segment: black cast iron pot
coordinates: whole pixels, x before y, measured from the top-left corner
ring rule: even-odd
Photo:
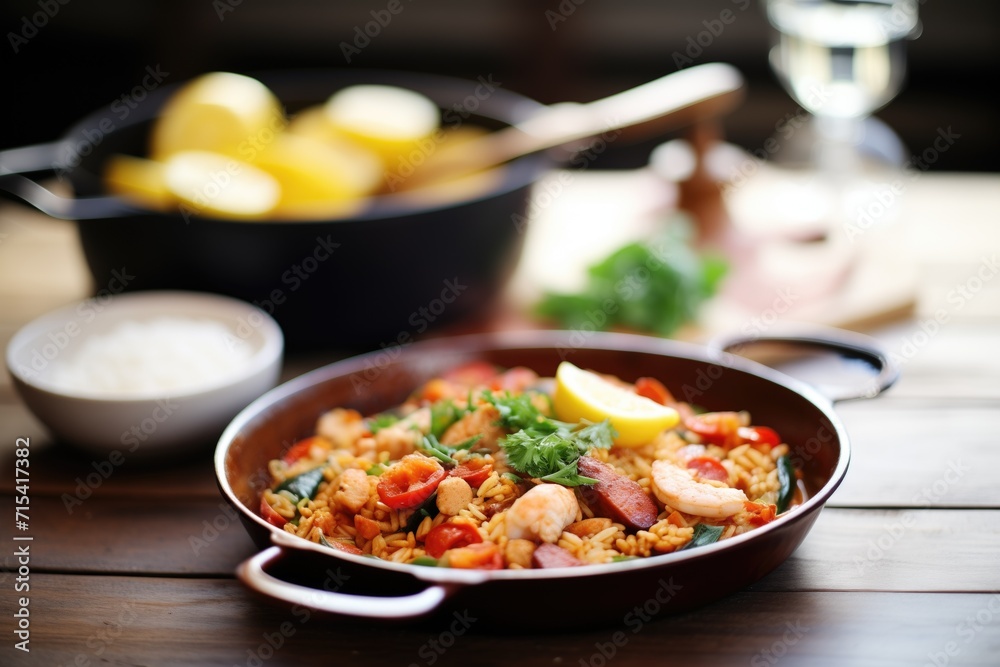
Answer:
[[[251,588],[268,597],[330,613],[372,619],[411,619],[465,611],[491,627],[552,628],[601,623],[628,624],[659,612],[672,613],[694,608],[740,590],[779,566],[798,547],[846,473],[849,457],[848,437],[831,401],[875,396],[894,382],[898,372],[870,338],[844,333],[790,338],[795,342],[828,347],[871,362],[879,371],[869,386],[829,398],[782,373],[724,352],[643,336],[570,332],[524,332],[439,339],[356,357],[315,370],[274,389],[246,408],[228,427],[216,448],[215,465],[220,489],[262,551],[240,566],[238,575]],[[710,546],[632,561],[552,570],[473,571],[406,565],[342,553],[291,535],[265,521],[258,513],[261,493],[269,481],[265,466],[296,440],[312,434],[318,415],[336,406],[350,407],[368,415],[401,403],[419,384],[460,363],[481,359],[505,367],[523,365],[549,376],[563,360],[631,381],[644,375],[660,378],[674,395],[713,410],[749,410],[755,422],[775,427],[787,443],[809,493],[806,502],[766,526]]]
[[[77,220],[81,244],[97,291],[168,289],[216,292],[256,303],[273,315],[282,327],[289,347],[322,346],[355,346],[368,348],[405,341],[431,327],[467,316],[490,304],[511,274],[522,248],[525,215],[531,186],[553,163],[543,154],[521,158],[502,168],[500,182],[481,195],[447,203],[417,205],[392,196],[375,197],[368,208],[350,218],[306,221],[235,221],[137,209],[116,197],[105,195],[100,176],[107,158],[116,153],[145,156],[149,127],[176,86],[164,86],[130,108],[118,101],[78,122],[60,141],[0,152],[0,187],[55,218]],[[496,83],[407,73],[348,69],[273,73],[258,76],[291,112],[322,101],[341,87],[363,83],[396,85],[421,92],[441,106],[443,127],[467,123],[493,129],[521,121],[545,107]],[[70,183],[76,198],[61,197],[21,174],[54,172]]]

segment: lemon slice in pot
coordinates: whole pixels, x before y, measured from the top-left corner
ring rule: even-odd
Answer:
[[[277,180],[269,174],[247,163],[222,154],[204,151],[185,151],[174,155],[166,161],[164,175],[167,188],[180,200],[182,208],[192,209],[195,213],[218,217],[248,219],[258,218],[269,214],[279,202],[281,190]]]
[[[105,185],[109,191],[123,198],[152,210],[165,210],[175,203],[175,199],[166,186],[164,163],[126,155],[117,154],[110,157],[103,173]]]
[[[411,152],[416,151],[416,159],[422,161],[420,140],[427,140],[439,128],[439,110],[431,100],[417,92],[391,86],[373,85],[356,85],[344,89],[331,96],[324,107],[325,118],[333,129],[381,156],[389,168],[394,167],[397,159],[408,159]]]
[[[199,77],[186,84],[167,101],[152,131],[150,155],[155,159],[164,159],[180,151],[198,150],[211,151],[244,158],[272,141],[275,134],[283,129],[285,120],[281,104],[270,90],[260,82],[252,78],[227,72],[213,72]]]
[[[636,447],[649,443],[662,431],[677,425],[679,418],[677,411],[612,383],[592,372],[583,370],[568,362],[562,362],[557,369],[554,405],[556,416],[561,420],[572,422],[583,420],[597,422],[608,419],[618,434],[614,444],[631,447]]]

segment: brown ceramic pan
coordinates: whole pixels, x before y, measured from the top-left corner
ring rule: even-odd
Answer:
[[[732,594],[764,576],[788,558],[806,536],[824,504],[845,477],[850,453],[848,436],[833,408],[833,401],[873,397],[892,384],[898,372],[870,338],[840,331],[778,339],[828,348],[869,362],[878,372],[867,386],[829,398],[815,389],[774,370],[721,350],[742,342],[735,339],[711,349],[644,336],[571,332],[527,332],[479,335],[429,341],[352,358],[315,370],[276,388],[250,405],[228,427],[216,448],[215,463],[219,486],[262,551],[241,565],[237,574],[249,587],[265,596],[329,613],[373,619],[413,619],[464,610],[495,625],[550,628],[587,623],[629,623],[629,614],[684,611]],[[285,533],[259,517],[260,494],[267,482],[266,465],[297,439],[312,434],[318,415],[335,406],[352,407],[367,415],[397,405],[422,382],[465,361],[484,360],[504,367],[523,365],[549,376],[562,360],[632,381],[643,375],[661,379],[674,395],[712,410],[750,410],[755,422],[775,427],[789,445],[795,465],[802,470],[809,498],[771,524],[717,544],[644,559],[558,570],[476,571],[406,565],[338,552]],[[554,613],[556,607],[580,613]]]

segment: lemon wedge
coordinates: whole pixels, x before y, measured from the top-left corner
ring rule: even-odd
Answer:
[[[151,144],[151,157],[162,160],[178,152],[193,150],[213,151],[236,157],[244,157],[272,141],[275,133],[283,129],[285,122],[282,106],[272,92],[257,79],[226,72],[213,72],[199,77],[188,83],[170,98],[164,107],[152,131]]]
[[[109,191],[123,198],[147,208],[155,210],[165,210],[175,203],[174,198],[167,187],[165,180],[165,169],[162,163],[132,156],[117,154],[109,158],[104,173],[104,179]]]
[[[571,422],[585,420],[596,422],[608,419],[618,433],[615,444],[628,447],[636,447],[649,443],[662,431],[678,424],[679,418],[677,411],[611,383],[595,373],[581,369],[568,362],[562,362],[557,369],[554,402],[555,413],[560,420]]]
[[[175,154],[165,162],[164,175],[166,186],[182,203],[200,214],[206,214],[218,217],[248,219],[259,218],[271,212],[280,200],[280,187],[276,179],[269,174],[247,163],[222,154],[204,151],[186,151]]]
[[[431,100],[417,92],[391,86],[373,85],[356,85],[344,89],[331,96],[324,106],[325,118],[334,131],[341,133],[362,146],[379,154],[391,169],[397,160],[406,158],[412,151],[417,150],[419,154],[421,140],[426,140],[437,131],[439,124],[439,110]]]
[[[371,194],[381,185],[381,164],[376,156],[362,149],[349,145],[335,146],[298,135],[285,133],[276,137],[273,143],[255,157],[253,165],[269,173],[276,178],[282,188],[281,206],[291,208],[341,202],[355,201]]]

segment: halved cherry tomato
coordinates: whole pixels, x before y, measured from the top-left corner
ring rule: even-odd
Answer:
[[[479,487],[492,474],[493,466],[481,458],[471,458],[460,465],[452,469],[449,473],[450,476],[459,478],[464,480],[472,487]]]
[[[739,414],[735,412],[712,412],[696,415],[692,415],[684,420],[685,427],[700,437],[704,444],[712,444],[728,448],[731,448],[743,443],[737,434],[741,426],[741,422]]]
[[[754,502],[748,501],[744,503],[745,509],[748,513],[748,522],[754,526],[761,526],[773,521],[776,517],[776,506],[772,504],[770,505],[764,505]]]
[[[382,502],[394,509],[407,509],[415,507],[428,498],[436,489],[438,485],[447,475],[445,469],[435,460],[422,455],[411,454],[404,457],[397,463],[381,474],[377,489]]]
[[[481,542],[458,548],[454,548],[448,551],[447,558],[447,565],[454,568],[469,569],[497,570],[503,568],[504,564],[502,556],[497,545],[491,542]]]
[[[312,445],[325,442],[324,439],[318,436],[312,436],[301,440],[293,444],[291,448],[286,452],[282,458],[283,462],[289,465],[291,465],[308,455]]]
[[[484,361],[473,361],[454,368],[443,374],[443,379],[466,387],[470,387],[489,384],[492,379],[498,375],[498,368]]]
[[[650,377],[641,377],[635,381],[635,392],[639,395],[650,399],[662,405],[671,405],[676,402],[667,388],[657,379]]]
[[[363,551],[358,547],[351,543],[336,539],[331,539],[326,541],[326,544],[333,549],[347,553],[358,555],[363,555]]]
[[[700,479],[704,479],[725,482],[729,479],[729,474],[718,458],[711,456],[699,456],[690,459],[687,463],[687,467],[696,471]]]
[[[289,520],[277,513],[269,503],[262,497],[261,500],[261,507],[260,509],[262,517],[269,523],[281,529]]]
[[[494,377],[490,382],[490,388],[496,391],[508,391],[514,393],[519,393],[532,386],[538,382],[538,375],[532,370],[525,367],[514,367]]]
[[[445,523],[434,528],[425,536],[425,549],[428,555],[439,559],[447,550],[463,547],[482,542],[482,538],[476,528],[469,524],[463,523]]]
[[[781,438],[775,430],[768,427],[760,426],[751,426],[749,427],[740,427],[738,430],[739,437],[745,442],[753,444],[766,444],[773,447],[781,444]]]

